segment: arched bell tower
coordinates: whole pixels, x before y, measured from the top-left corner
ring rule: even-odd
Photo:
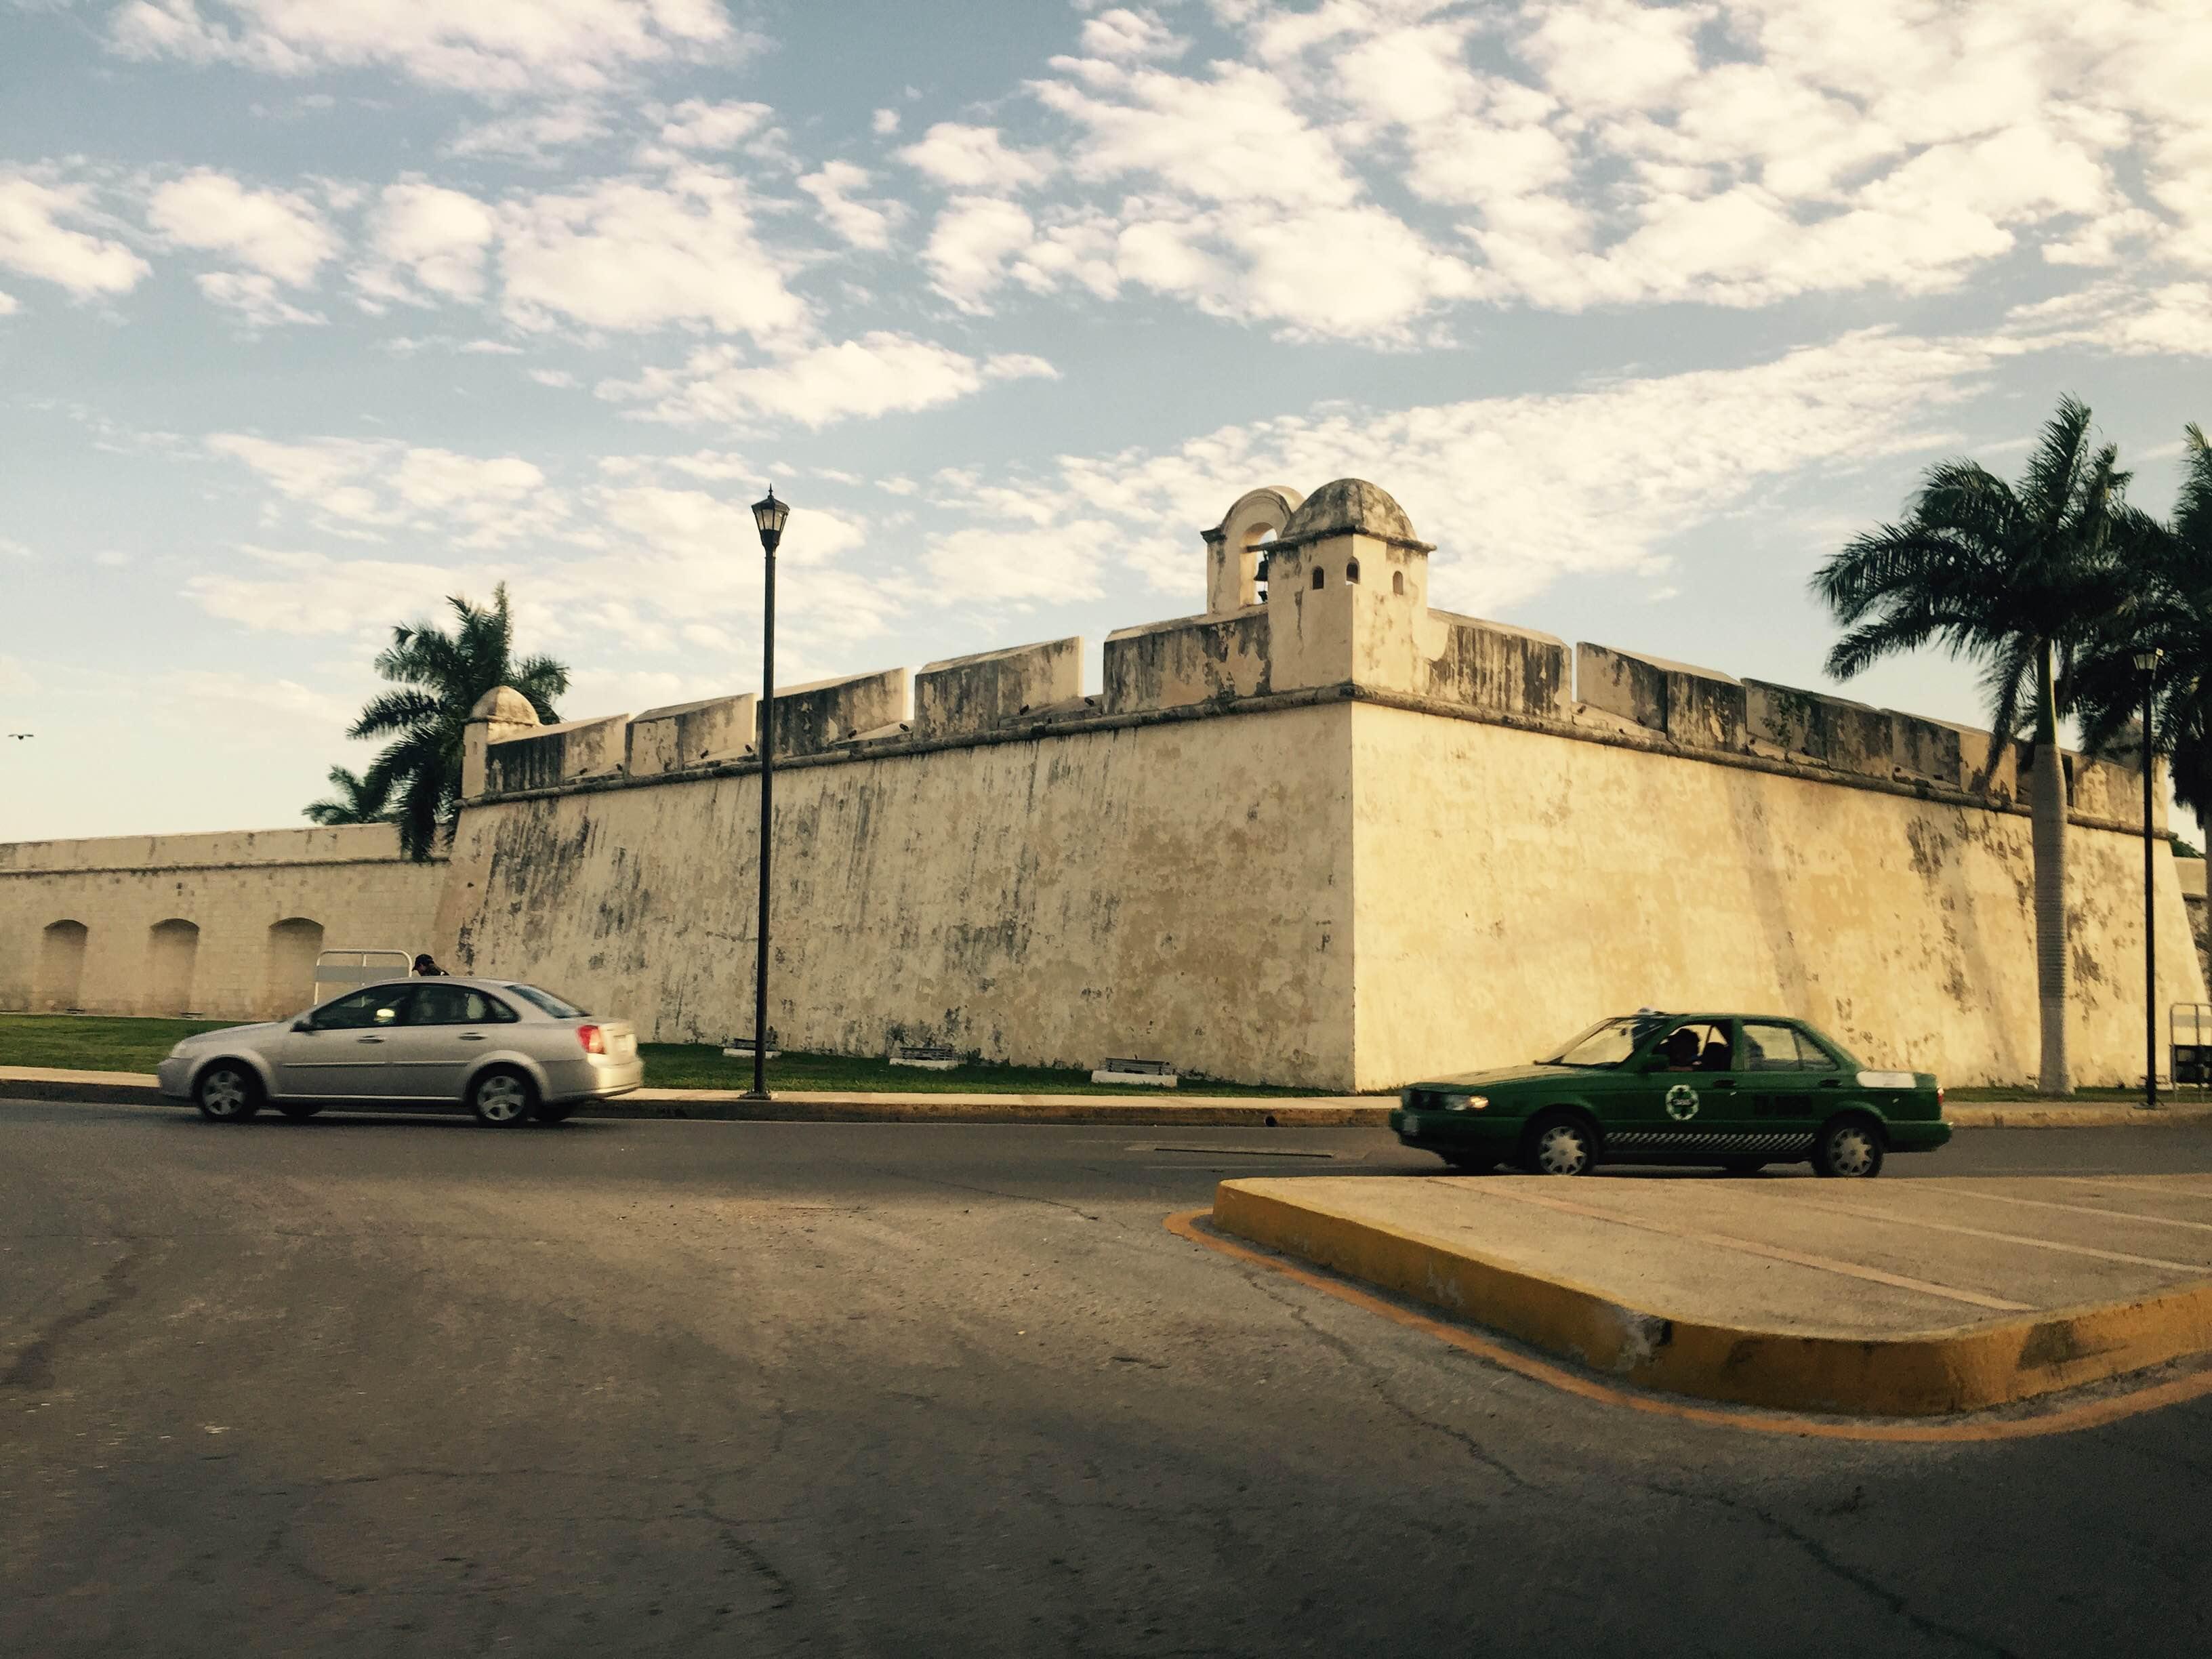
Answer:
[[[1280,534],[1305,499],[1298,490],[1285,486],[1267,486],[1249,491],[1233,504],[1219,526],[1202,532],[1207,551],[1206,615],[1231,615],[1260,603],[1259,569],[1269,538]]]

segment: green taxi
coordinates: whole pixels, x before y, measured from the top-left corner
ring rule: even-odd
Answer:
[[[1771,1163],[1809,1162],[1823,1177],[1874,1177],[1888,1153],[1935,1150],[1950,1139],[1951,1126],[1942,1119],[1942,1092],[1932,1074],[1866,1068],[1831,1037],[1798,1019],[1764,1015],[1644,1012],[1601,1021],[1549,1058],[1528,1066],[1479,1073],[1406,1087],[1389,1121],[1403,1144],[1437,1152],[1456,1170],[1481,1173],[1508,1161],[1532,1174],[1582,1176],[1602,1162],[1711,1164],[1747,1173]]]

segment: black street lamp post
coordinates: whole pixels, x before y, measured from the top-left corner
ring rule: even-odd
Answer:
[[[2154,915],[2154,837],[2153,827],[2154,749],[2153,742],[2155,677],[2161,653],[2154,648],[2136,652],[2133,661],[2143,681],[2143,717],[2140,754],[2143,781],[2144,912],[2145,915],[2146,997],[2146,1109],[2158,1109]]]
[[[765,1070],[768,1040],[768,974],[769,970],[775,691],[774,661],[775,603],[775,555],[790,507],[775,498],[771,486],[766,497],[750,507],[765,556],[763,677],[757,724],[757,743],[760,761],[760,815],[757,859],[757,902],[753,1085],[745,1098],[767,1100]]]

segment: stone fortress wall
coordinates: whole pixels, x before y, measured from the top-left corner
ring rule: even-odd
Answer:
[[[393,826],[371,825],[0,844],[0,1009],[271,1018],[301,1009],[309,1000],[315,956],[326,946],[409,947],[428,934],[446,871],[443,860],[420,864],[403,859]]]
[[[780,690],[771,1032],[782,1044],[870,1054],[897,1042],[941,1042],[1006,1062],[1091,1066],[1109,1054],[1162,1058],[1194,1073],[1331,1088],[1370,1087],[1530,1055],[1603,1014],[1639,1006],[1760,1007],[1812,1018],[1878,1062],[1933,1068],[1957,1084],[2026,1079],[2037,1049],[2030,852],[2020,758],[1981,732],[1430,609],[1427,546],[1383,490],[1344,479],[1305,497],[1280,486],[1248,492],[1206,535],[1206,612],[1109,635],[1101,689],[1085,693],[1076,639]],[[517,695],[488,696],[470,730],[462,812],[426,935],[455,969],[532,976],[671,1041],[744,1034],[751,1003],[757,702],[750,694],[541,728]],[[2077,1073],[2087,1084],[2141,1073],[2141,772],[2069,754]],[[2203,986],[2169,858],[2160,862],[2160,1001],[2201,1000]],[[11,927],[0,941],[0,1001],[21,1006],[48,983]]]

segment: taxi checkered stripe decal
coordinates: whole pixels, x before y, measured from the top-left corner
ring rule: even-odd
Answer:
[[[1711,1150],[1731,1152],[1786,1152],[1810,1149],[1814,1137],[1804,1133],[1748,1132],[1736,1133],[1627,1132],[1607,1134],[1605,1145],[1616,1150]]]

